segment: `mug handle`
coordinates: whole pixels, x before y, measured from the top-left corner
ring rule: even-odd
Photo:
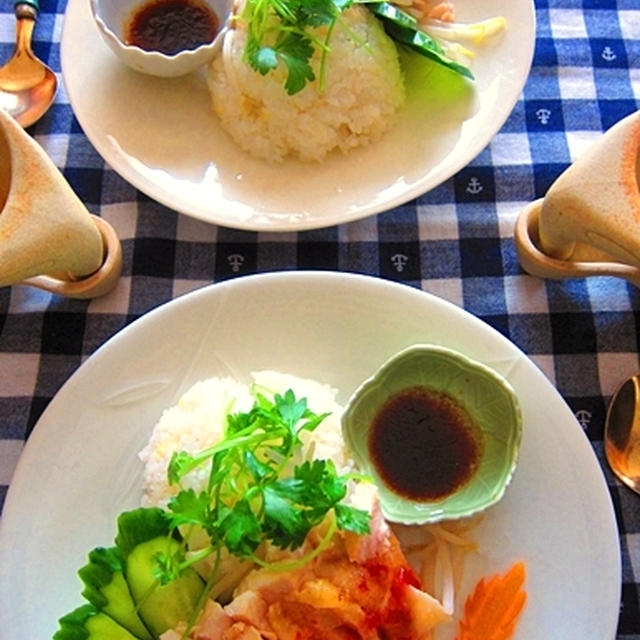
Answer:
[[[519,214],[515,224],[514,237],[517,255],[523,270],[536,277],[558,280],[568,278],[583,278],[593,276],[613,276],[625,279],[635,286],[640,288],[640,268],[617,261],[613,258],[609,260],[601,259],[591,261],[577,260],[565,260],[552,257],[543,252],[539,245],[538,223],[543,200],[542,198],[529,203]]]
[[[122,272],[123,263],[121,243],[113,227],[102,218],[91,214],[93,220],[101,233],[105,254],[102,266],[94,273],[84,278],[71,281],[63,280],[47,275],[35,276],[24,280],[18,284],[35,287],[62,296],[79,299],[95,298],[109,293],[117,284]]]

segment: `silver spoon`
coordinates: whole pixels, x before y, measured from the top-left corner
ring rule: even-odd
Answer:
[[[604,442],[605,454],[607,461],[613,472],[621,481],[635,492],[640,493],[640,374],[636,374],[625,381],[615,392],[609,405],[605,423]]]
[[[17,21],[16,26],[16,47],[13,55],[7,63],[0,68],[0,106],[18,121],[21,126],[28,127],[37,121],[48,109],[53,101],[57,88],[57,79],[53,71],[35,56],[31,47],[31,39],[39,9],[38,0],[18,0],[13,7]]]

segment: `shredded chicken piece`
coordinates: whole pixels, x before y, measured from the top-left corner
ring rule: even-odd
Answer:
[[[419,20],[438,20],[446,22],[453,22],[455,18],[455,12],[453,3],[448,0],[412,0],[410,4],[410,12]]]
[[[212,600],[208,603],[190,636],[191,640],[384,640],[430,640],[433,627],[451,619],[438,600],[421,589],[420,580],[402,551],[399,542],[376,507],[372,510],[371,533],[363,537],[349,532],[336,532],[330,545],[310,562],[297,569],[285,572],[267,568],[255,569],[246,575],[235,590],[233,600],[224,607]],[[322,530],[308,537],[304,551],[308,552],[322,537]]]

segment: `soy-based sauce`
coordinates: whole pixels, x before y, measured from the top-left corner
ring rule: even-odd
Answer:
[[[134,12],[125,27],[125,44],[136,46],[148,51],[158,51],[170,56],[183,50],[194,49],[202,45],[213,41],[220,27],[220,21],[214,12],[201,0],[152,0],[147,2]]]
[[[420,386],[405,389],[393,395],[384,403],[375,416],[370,432],[368,445],[372,460],[378,473],[390,489],[404,497],[418,501],[426,501],[442,499],[467,483],[476,471],[482,452],[482,435],[480,429],[461,405],[449,395]]]

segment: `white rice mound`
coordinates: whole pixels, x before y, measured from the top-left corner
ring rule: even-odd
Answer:
[[[223,127],[240,147],[258,158],[278,163],[290,154],[304,161],[319,161],[335,148],[345,152],[380,138],[393,124],[398,110],[405,100],[404,80],[395,44],[386,34],[378,19],[366,8],[354,6],[341,13],[341,19],[355,35],[350,34],[338,21],[329,41],[330,51],[326,58],[326,82],[323,92],[319,86],[320,55],[317,50],[311,62],[316,79],[291,97],[284,88],[286,69],[282,66],[263,77],[242,60],[247,31],[240,21],[226,33],[221,55],[216,57],[209,68],[208,81],[214,109]],[[320,28],[315,30],[322,40],[327,28]]]
[[[215,377],[197,382],[179,398],[177,404],[164,411],[153,431],[148,443],[138,455],[144,465],[142,505],[165,508],[169,499],[178,492],[178,488],[167,483],[167,468],[174,451],[184,451],[194,454],[212,445],[221,439],[228,412],[247,412],[254,403],[249,386],[230,378],[219,378]],[[336,400],[337,391],[328,385],[311,380],[273,371],[260,371],[252,374],[252,378],[264,394],[283,393],[291,387],[297,398],[306,397],[309,408],[316,413],[331,412],[314,432],[304,432],[301,437],[304,443],[304,456],[308,458],[331,459],[341,471],[345,471],[354,465],[345,452],[340,421],[344,409]],[[185,476],[182,481],[182,487],[198,490],[206,484],[209,466],[204,465]]]

